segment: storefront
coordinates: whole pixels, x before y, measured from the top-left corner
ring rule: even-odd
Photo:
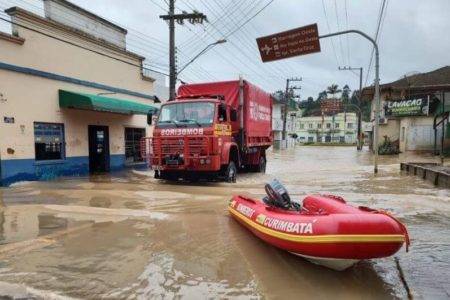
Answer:
[[[27,27],[14,26],[12,34],[0,33],[0,46],[2,53],[0,60],[0,109],[2,113],[0,121],[0,184],[5,185],[24,180],[46,180],[61,176],[80,176],[95,172],[111,172],[130,168],[147,168],[147,164],[140,156],[140,138],[151,135],[152,127],[147,124],[147,113],[155,114],[157,109],[154,103],[157,99],[153,94],[153,79],[142,75],[142,62],[144,58],[126,50],[125,39],[126,31],[63,0],[45,0],[57,4],[60,8],[69,9],[71,14],[80,14],[89,22],[95,22],[121,37],[119,45],[104,41],[92,35],[59,23],[48,17],[41,17],[19,8],[12,8],[6,11],[17,25],[27,23]]]

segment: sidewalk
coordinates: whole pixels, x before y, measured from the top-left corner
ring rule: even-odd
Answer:
[[[419,176],[425,180],[433,183],[434,185],[445,188],[450,188],[450,165],[442,165],[438,163],[430,163],[408,162],[405,163],[400,163],[400,169],[407,172],[409,174]]]

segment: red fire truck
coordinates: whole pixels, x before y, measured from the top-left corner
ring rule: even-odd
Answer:
[[[204,177],[209,179],[216,178],[235,183],[237,171],[265,172],[266,166],[266,151],[273,143],[271,123],[272,123],[272,96],[249,82],[241,79],[236,81],[230,81],[194,84],[186,84],[179,87],[177,98],[166,103],[160,109],[153,133],[153,137],[144,139],[141,149],[148,156],[151,166],[155,171],[155,178],[170,180],[184,179],[193,180]]]

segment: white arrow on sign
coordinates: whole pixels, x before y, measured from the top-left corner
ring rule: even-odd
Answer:
[[[266,43],[265,45],[262,49],[261,47],[261,51],[264,51],[266,56],[267,55],[268,55],[272,49],[273,48],[269,47]]]

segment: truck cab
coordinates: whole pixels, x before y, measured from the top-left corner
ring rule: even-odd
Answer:
[[[199,97],[179,99],[167,103],[161,107],[154,131],[152,142],[151,164],[157,174],[156,177],[175,180],[179,177],[190,179],[201,177],[223,177],[227,181],[234,182],[239,164],[238,146],[233,137],[233,129],[237,122],[236,110],[232,109],[219,98],[207,97]]]
[[[266,160],[266,151],[273,143],[271,124],[273,99],[271,95],[245,80],[241,79],[232,81],[213,82],[181,85],[178,90],[178,97],[165,103],[160,109],[153,133],[153,137],[145,138],[141,147],[142,156],[149,159],[150,165],[155,171],[155,177],[168,180],[177,180],[181,178],[189,180],[196,180],[203,177],[210,179],[223,179],[228,182],[235,182],[237,171],[248,171],[265,172]]]

